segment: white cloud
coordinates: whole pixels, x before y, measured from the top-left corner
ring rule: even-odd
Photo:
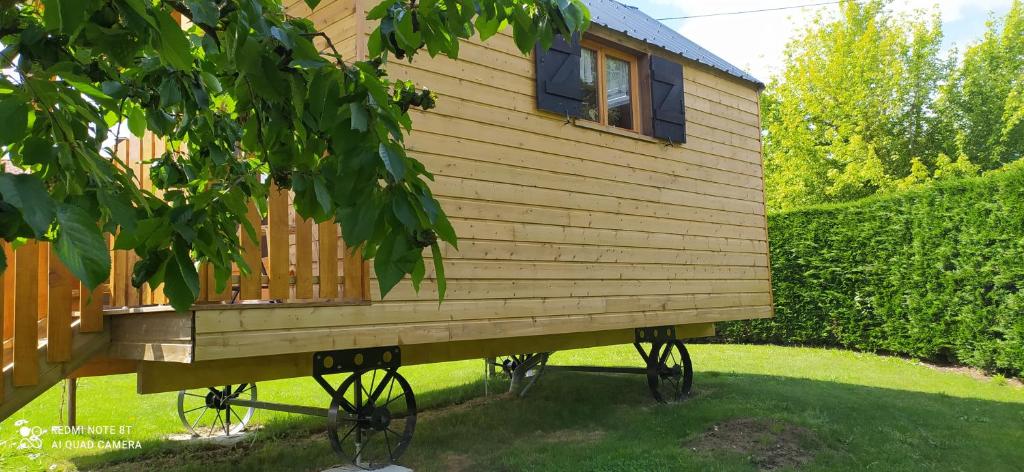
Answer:
[[[665,21],[685,36],[764,81],[779,71],[786,43],[803,29],[819,11],[838,13],[838,5],[823,6],[735,15]],[[931,11],[939,9],[947,38],[959,42],[967,41],[982,29],[990,11],[1006,12],[1012,0],[895,0],[891,7],[897,12],[910,12],[920,9]],[[811,0],[720,0],[713,2],[697,0],[624,0],[659,17],[678,16],[772,8],[820,2]]]

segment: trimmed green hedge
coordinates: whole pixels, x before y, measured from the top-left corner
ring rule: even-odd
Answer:
[[[1024,258],[1024,166],[1012,166],[1008,170],[970,179],[941,183],[905,193],[842,205],[814,207],[769,216],[775,319],[725,323],[719,325],[719,338],[726,341],[835,346],[871,351],[881,351],[940,361],[954,362],[1017,376],[1024,373]]]

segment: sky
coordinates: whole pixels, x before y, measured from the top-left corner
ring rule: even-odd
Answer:
[[[794,34],[802,30],[818,12],[839,13],[838,4],[786,10],[680,20],[664,20],[665,23],[708,50],[766,82],[775,74],[779,72],[785,46]],[[1010,8],[1011,0],[894,0],[892,8],[898,11],[909,12],[919,9],[940,12],[944,37],[944,48],[948,51],[955,48],[959,51],[981,37],[992,14],[1003,17]],[[771,8],[818,3],[822,0],[618,0],[623,3],[635,6],[654,18],[661,18]]]

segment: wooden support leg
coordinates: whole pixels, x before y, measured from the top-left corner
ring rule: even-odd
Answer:
[[[77,424],[77,378],[72,377],[66,380],[67,384],[68,427],[75,427]]]

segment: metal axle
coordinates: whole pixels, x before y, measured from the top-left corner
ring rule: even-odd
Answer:
[[[237,406],[254,408],[289,413],[323,417],[326,418],[328,415],[328,409],[308,406],[294,405],[267,402],[246,400],[235,398],[233,399],[228,399],[227,403],[233,406]]]
[[[616,367],[592,366],[575,366],[553,365],[549,365],[545,368],[549,370],[562,371],[584,372],[593,373],[606,373],[629,374],[637,374],[644,375],[648,374],[648,368]]]

